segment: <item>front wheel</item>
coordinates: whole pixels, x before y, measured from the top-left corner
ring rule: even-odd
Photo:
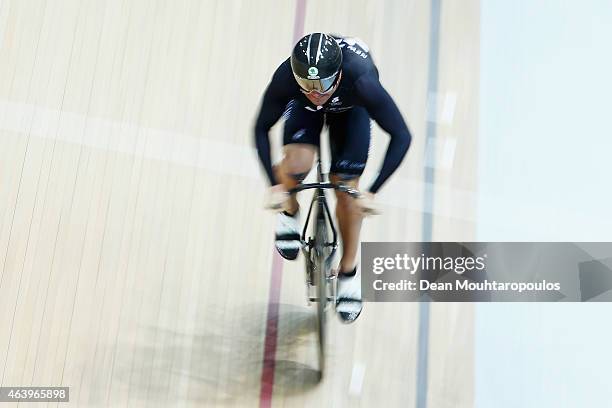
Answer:
[[[325,312],[328,300],[327,285],[328,266],[326,261],[325,246],[327,238],[327,229],[325,220],[320,216],[316,224],[315,243],[315,270],[314,282],[317,286],[317,324],[319,355],[319,366],[320,376],[323,376],[325,364],[325,353],[326,323]]]

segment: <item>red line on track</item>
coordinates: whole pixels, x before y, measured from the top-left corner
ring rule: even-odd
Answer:
[[[304,30],[304,26],[306,7],[306,0],[296,0],[296,8],[294,22],[293,42],[291,43],[292,48],[303,35]]]
[[[267,408],[271,407],[273,394],[277,340],[279,311],[280,293],[282,278],[282,259],[274,248],[268,302],[266,328],[264,347],[263,365],[261,377],[260,400],[259,408]],[[296,6],[294,22],[293,42],[292,46],[303,36],[306,5],[306,0],[296,0]]]
[[[266,408],[271,407],[272,396],[273,392],[275,368],[275,357],[277,344],[278,316],[282,275],[282,259],[274,248],[270,285],[270,290],[268,302],[263,364],[261,379],[260,398],[260,408]]]

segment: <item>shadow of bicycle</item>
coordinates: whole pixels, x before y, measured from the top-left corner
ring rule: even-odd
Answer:
[[[207,405],[234,404],[259,398],[261,383],[267,313],[264,305],[251,305],[231,310],[218,309],[219,313],[209,314],[190,331],[180,331],[162,327],[148,326],[137,327],[138,334],[130,337],[138,341],[130,344],[117,344],[118,349],[115,373],[116,379],[129,388],[130,398],[149,402],[187,400]],[[314,309],[279,303],[276,350],[274,364],[274,392],[288,395],[304,393],[314,388],[320,381],[317,368],[316,321]]]

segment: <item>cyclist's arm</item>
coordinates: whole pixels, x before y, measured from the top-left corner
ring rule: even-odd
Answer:
[[[384,183],[393,173],[399,166],[406,154],[411,143],[411,134],[398,108],[392,98],[380,83],[376,74],[373,70],[372,72],[362,75],[355,83],[358,93],[365,107],[370,115],[378,124],[381,128],[389,134],[391,139],[389,144],[379,174],[368,191],[376,193]]]
[[[256,120],[254,133],[255,137],[255,143],[260,161],[268,177],[270,184],[274,185],[278,184],[273,172],[269,137],[268,132],[284,113],[286,106],[289,100],[283,88],[283,81],[278,80],[280,67],[272,79],[264,94],[258,116]]]

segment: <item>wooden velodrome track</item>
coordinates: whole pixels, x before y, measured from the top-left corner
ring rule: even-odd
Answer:
[[[334,318],[330,323],[329,373],[317,384],[313,308],[306,307],[302,263],[280,263],[272,247],[273,215],[261,209],[266,185],[253,149],[251,129],[262,91],[276,66],[288,56],[294,38],[303,32],[326,31],[358,36],[370,46],[384,84],[400,106],[415,138],[406,161],[378,195],[384,214],[365,221],[362,241],[421,241],[426,227],[434,240],[473,240],[477,158],[479,1],[439,1],[439,30],[432,36],[432,3],[418,0],[360,1],[98,0],[2,0],[0,4],[0,376],[2,386],[71,386],[70,406],[155,407],[179,406],[432,407],[473,407],[473,310],[471,305],[432,304],[425,344],[419,344],[420,304],[368,304],[356,325],[343,326]],[[371,156],[364,180],[369,183],[381,162],[388,136],[375,126]],[[425,183],[427,167],[435,169],[433,183]],[[279,125],[273,132],[274,146],[279,147]],[[437,58],[431,59],[432,41],[437,42]],[[432,214],[432,225],[423,225],[426,214]],[[265,353],[276,363],[263,366]],[[436,143],[425,143],[433,129]]]

